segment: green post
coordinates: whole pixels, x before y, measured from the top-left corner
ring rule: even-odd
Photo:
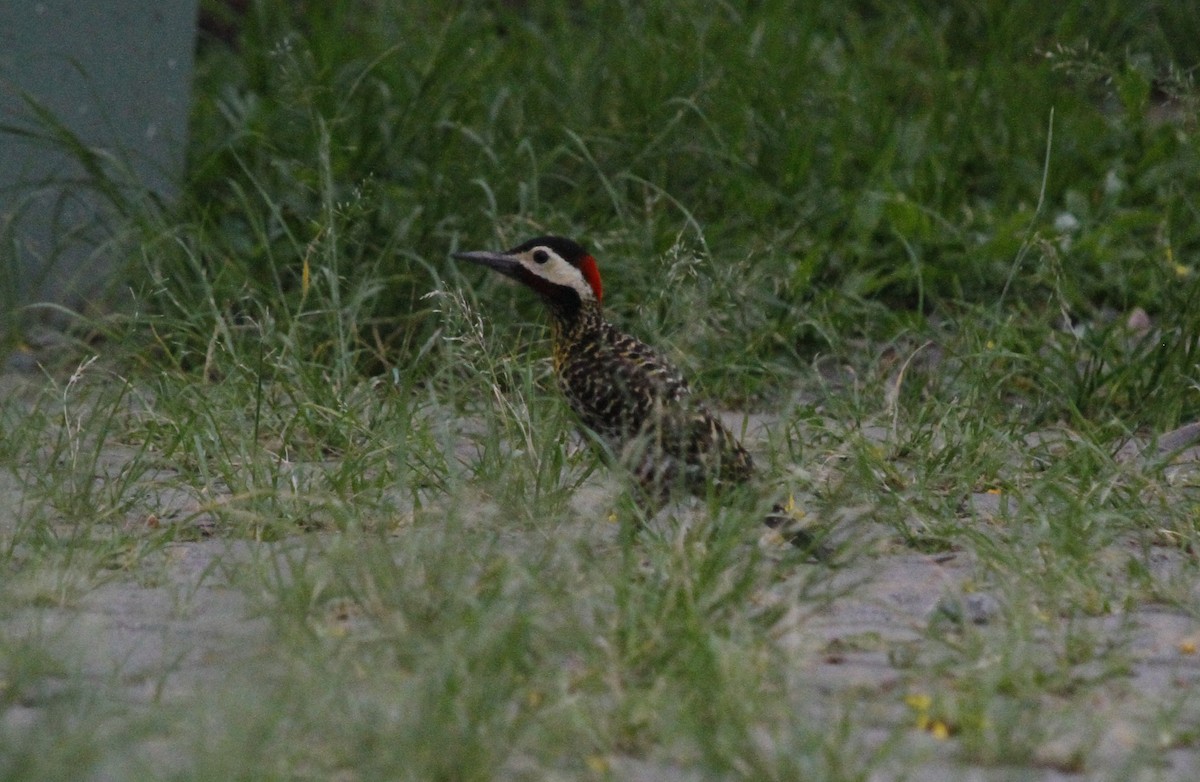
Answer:
[[[198,0],[108,0],[99,3],[74,0],[13,0],[0,3],[0,349],[16,327],[56,321],[61,308],[30,305],[51,304],[80,311],[94,304],[109,283],[115,260],[111,239],[118,234],[131,204],[144,203],[148,196],[170,201],[175,195],[183,168]]]

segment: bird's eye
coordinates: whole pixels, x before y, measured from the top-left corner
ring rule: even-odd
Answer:
[[[532,257],[535,262],[539,264],[545,264],[549,259],[549,254],[544,250],[539,249],[534,252]]]

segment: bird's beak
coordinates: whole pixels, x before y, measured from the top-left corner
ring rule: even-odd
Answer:
[[[511,256],[500,252],[480,251],[460,252],[452,254],[454,259],[467,261],[490,268],[500,273],[513,278],[517,278],[518,270],[524,268]]]

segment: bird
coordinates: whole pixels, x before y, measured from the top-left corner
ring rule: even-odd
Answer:
[[[754,481],[757,472],[751,455],[724,423],[693,393],[682,372],[655,349],[614,325],[603,313],[603,287],[596,258],[579,242],[558,235],[535,236],[507,251],[472,251],[452,253],[455,259],[486,267],[527,287],[538,295],[550,313],[554,376],[561,391],[585,430],[594,434],[606,453],[632,473],[644,507],[650,516],[678,494],[704,495],[711,489],[719,494]],[[776,503],[764,522],[799,547],[815,551],[813,535],[805,530],[785,529],[795,519],[784,505]]]

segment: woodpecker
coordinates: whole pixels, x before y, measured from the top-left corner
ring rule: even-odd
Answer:
[[[657,510],[679,490],[698,495],[749,483],[756,474],[752,458],[732,432],[694,395],[681,372],[651,347],[608,322],[602,311],[603,289],[596,260],[580,243],[558,236],[538,236],[504,252],[481,251],[453,253],[453,258],[484,266],[530,287],[542,300],[550,312],[554,372],[560,388],[582,425],[596,435],[608,453],[632,472],[648,510]],[[777,529],[791,518],[778,504],[764,522]],[[784,533],[797,547],[812,548],[813,539],[807,532]]]

